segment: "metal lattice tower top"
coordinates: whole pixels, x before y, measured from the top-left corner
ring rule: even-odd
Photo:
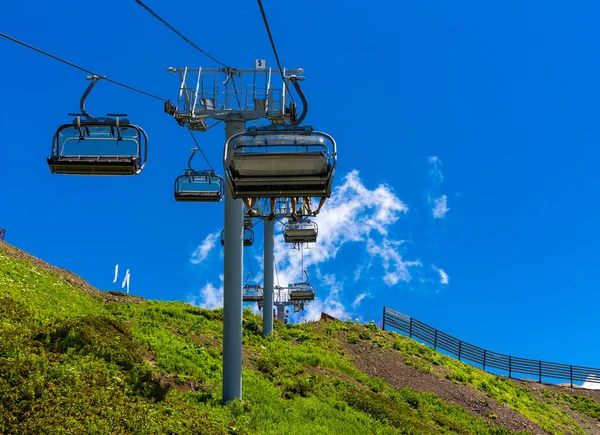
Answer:
[[[206,131],[209,127],[207,123],[208,118],[220,120],[236,119],[247,120],[266,118],[275,124],[284,124],[291,115],[286,99],[291,79],[304,80],[302,69],[284,69],[283,74],[285,78],[284,83],[279,70],[266,69],[266,60],[255,60],[255,69],[246,70],[225,68],[219,69],[187,68],[177,68],[169,67],[166,71],[179,74],[180,86],[176,105],[169,101],[165,102],[165,111],[173,116],[179,124],[193,130]]]
[[[0,228],[0,241],[3,241],[4,239],[4,237],[6,233],[6,229],[5,229],[1,227]]]

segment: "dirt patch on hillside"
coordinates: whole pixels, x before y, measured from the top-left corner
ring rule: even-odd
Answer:
[[[13,246],[3,241],[0,241],[0,246],[7,255],[15,259],[29,262],[36,267],[47,270],[54,274],[62,281],[70,285],[80,288],[89,294],[94,297],[98,296],[103,298],[104,302],[139,303],[145,302],[145,299],[135,296],[131,296],[124,294],[103,292],[94,287],[78,276],[68,270],[56,267]]]
[[[423,373],[406,365],[398,353],[388,349],[380,348],[372,343],[360,342],[353,344],[342,341],[349,355],[353,357],[356,367],[367,375],[381,378],[397,389],[408,387],[416,391],[433,393],[446,402],[463,407],[476,417],[482,417],[491,424],[506,427],[516,431],[523,430],[536,434],[546,434],[547,432],[540,427],[509,407],[492,399],[468,386],[456,383],[447,379],[441,379],[427,373]]]

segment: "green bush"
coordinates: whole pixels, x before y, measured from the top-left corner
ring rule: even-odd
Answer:
[[[142,362],[142,352],[141,347],[134,343],[132,335],[129,329],[123,322],[105,315],[88,315],[73,319],[69,319],[59,322],[49,334],[41,334],[37,337],[47,341],[51,349],[61,353],[74,352],[81,355],[93,355],[128,369]]]
[[[417,435],[436,434],[434,428],[422,422],[417,413],[407,406],[396,402],[386,395],[378,394],[368,390],[350,389],[346,392],[345,399],[349,406],[359,411],[366,413],[381,422],[389,424],[397,429],[401,429],[403,434],[413,434]]]

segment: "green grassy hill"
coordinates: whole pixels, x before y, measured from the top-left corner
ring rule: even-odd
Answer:
[[[291,434],[511,434],[515,433],[600,434],[600,400],[597,392],[517,381],[491,375],[447,357],[398,334],[377,329],[374,324],[328,321],[286,326],[276,321],[273,339],[261,336],[262,319],[248,312],[244,313],[244,350],[243,399],[221,406],[223,312],[206,310],[182,303],[149,301],[121,294],[98,291],[70,272],[49,265],[5,243],[0,243],[0,434]]]

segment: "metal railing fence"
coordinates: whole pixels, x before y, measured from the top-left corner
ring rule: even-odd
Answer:
[[[572,387],[574,382],[581,381],[600,383],[600,368],[594,368],[534,360],[497,353],[465,342],[436,329],[418,320],[386,307],[383,308],[383,329],[389,327],[394,328],[406,334],[411,338],[416,338],[431,346],[435,349],[440,349],[458,358],[457,360],[478,364],[485,370],[491,368],[507,373],[510,379],[516,374],[535,376],[540,383],[545,378],[568,380]]]

